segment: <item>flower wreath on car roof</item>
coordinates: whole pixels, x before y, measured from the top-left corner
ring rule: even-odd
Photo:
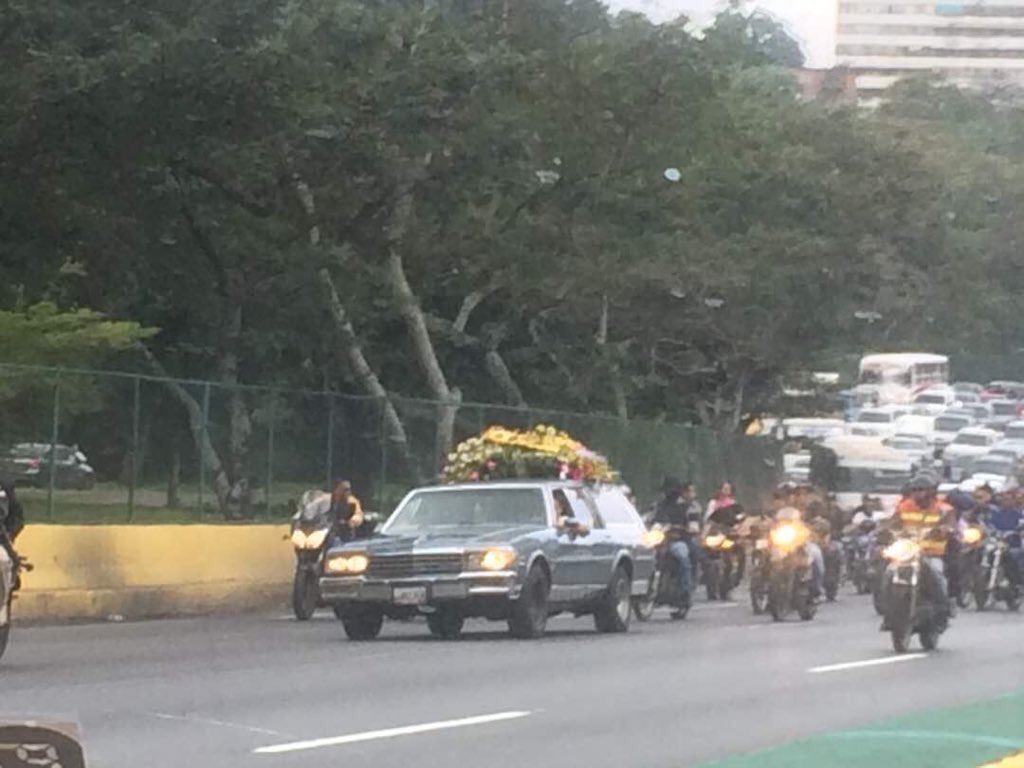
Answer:
[[[444,481],[450,483],[510,479],[568,479],[595,482],[615,482],[619,478],[605,457],[589,449],[566,433],[551,426],[538,425],[530,430],[516,430],[498,426],[489,427],[481,435],[464,440],[449,454],[442,474]]]

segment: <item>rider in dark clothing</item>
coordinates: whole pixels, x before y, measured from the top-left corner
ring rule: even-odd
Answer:
[[[677,562],[679,593],[683,602],[680,610],[687,606],[690,599],[692,570],[690,551],[690,547],[687,541],[690,520],[688,512],[689,505],[683,495],[687,485],[675,478],[666,478],[663,487],[664,496],[657,504],[653,522],[667,528],[666,534],[668,551]]]
[[[0,535],[0,546],[15,564],[19,562],[19,558],[14,548],[14,541],[24,527],[24,510],[17,498],[12,484],[0,483],[0,529],[4,535]],[[18,578],[16,574],[14,588],[18,588]],[[17,574],[17,567],[14,573]]]

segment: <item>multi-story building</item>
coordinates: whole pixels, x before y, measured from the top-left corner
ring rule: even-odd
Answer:
[[[958,85],[972,87],[1024,86],[1024,0],[839,0],[836,58],[838,65],[846,67],[855,74],[858,93],[863,101],[877,100],[885,89],[898,79],[909,74],[931,71]]]

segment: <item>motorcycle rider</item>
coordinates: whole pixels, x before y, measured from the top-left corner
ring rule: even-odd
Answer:
[[[938,483],[933,477],[921,474],[913,478],[904,489],[904,497],[899,503],[893,516],[888,522],[888,529],[913,532],[920,543],[922,553],[921,594],[932,601],[947,620],[954,615],[954,609],[949,597],[948,586],[943,567],[943,559],[950,534],[955,530],[956,521],[954,508],[938,498]],[[945,535],[942,539],[925,538],[927,534],[937,529]],[[883,623],[883,631],[889,630]],[[887,600],[887,595],[883,595],[883,600]]]
[[[677,566],[678,587],[682,603],[677,609],[677,613],[682,614],[689,606],[691,595],[692,568],[689,544],[686,539],[689,531],[690,517],[693,499],[686,499],[686,485],[676,478],[668,476],[663,483],[663,498],[659,501],[655,511],[653,522],[666,527],[666,535],[669,554],[675,559]],[[698,505],[697,514],[702,514]]]
[[[6,579],[15,574],[11,589],[16,590],[20,587],[17,571],[14,567],[19,561],[19,557],[14,548],[14,542],[24,527],[24,510],[17,498],[12,484],[0,483],[0,531],[0,570]]]
[[[984,517],[979,520],[989,528],[1004,536],[1008,547],[1006,555],[1007,575],[1014,585],[1021,586],[1024,575],[1024,546],[1022,546],[1022,530],[1024,530],[1024,511],[1018,493],[1004,493],[999,498],[999,503],[991,504]]]
[[[330,518],[332,522],[334,534],[338,540],[349,541],[355,538],[356,531],[364,523],[364,515],[361,502],[352,492],[352,488],[350,482],[346,480],[338,480],[335,485],[331,498]]]
[[[824,577],[825,569],[823,553],[818,543],[811,536],[803,546],[811,563],[811,581],[810,590],[812,600],[818,600],[823,592]],[[804,516],[802,511],[794,505],[787,505],[782,507],[775,512],[776,521],[804,522]],[[781,499],[785,501],[795,501],[796,494],[784,493]]]

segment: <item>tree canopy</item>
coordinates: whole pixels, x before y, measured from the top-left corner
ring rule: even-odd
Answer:
[[[728,11],[697,36],[682,23],[655,25],[635,13],[611,16],[594,0],[233,0],[115,5],[97,0],[9,0],[0,36],[0,309],[37,304],[90,324],[86,308],[134,325],[89,326],[139,340],[141,327],[156,328],[137,364],[183,376],[355,392],[511,403],[693,421],[730,429],[773,402],[782,375],[854,358],[866,349],[928,348],[952,353],[973,378],[1005,373],[1020,363],[1019,260],[1022,131],[1018,106],[979,99],[931,82],[907,82],[888,108],[866,114],[832,101],[803,102],[787,69],[802,62],[797,46],[771,18]],[[251,410],[241,399],[231,406],[233,450],[243,455]]]

